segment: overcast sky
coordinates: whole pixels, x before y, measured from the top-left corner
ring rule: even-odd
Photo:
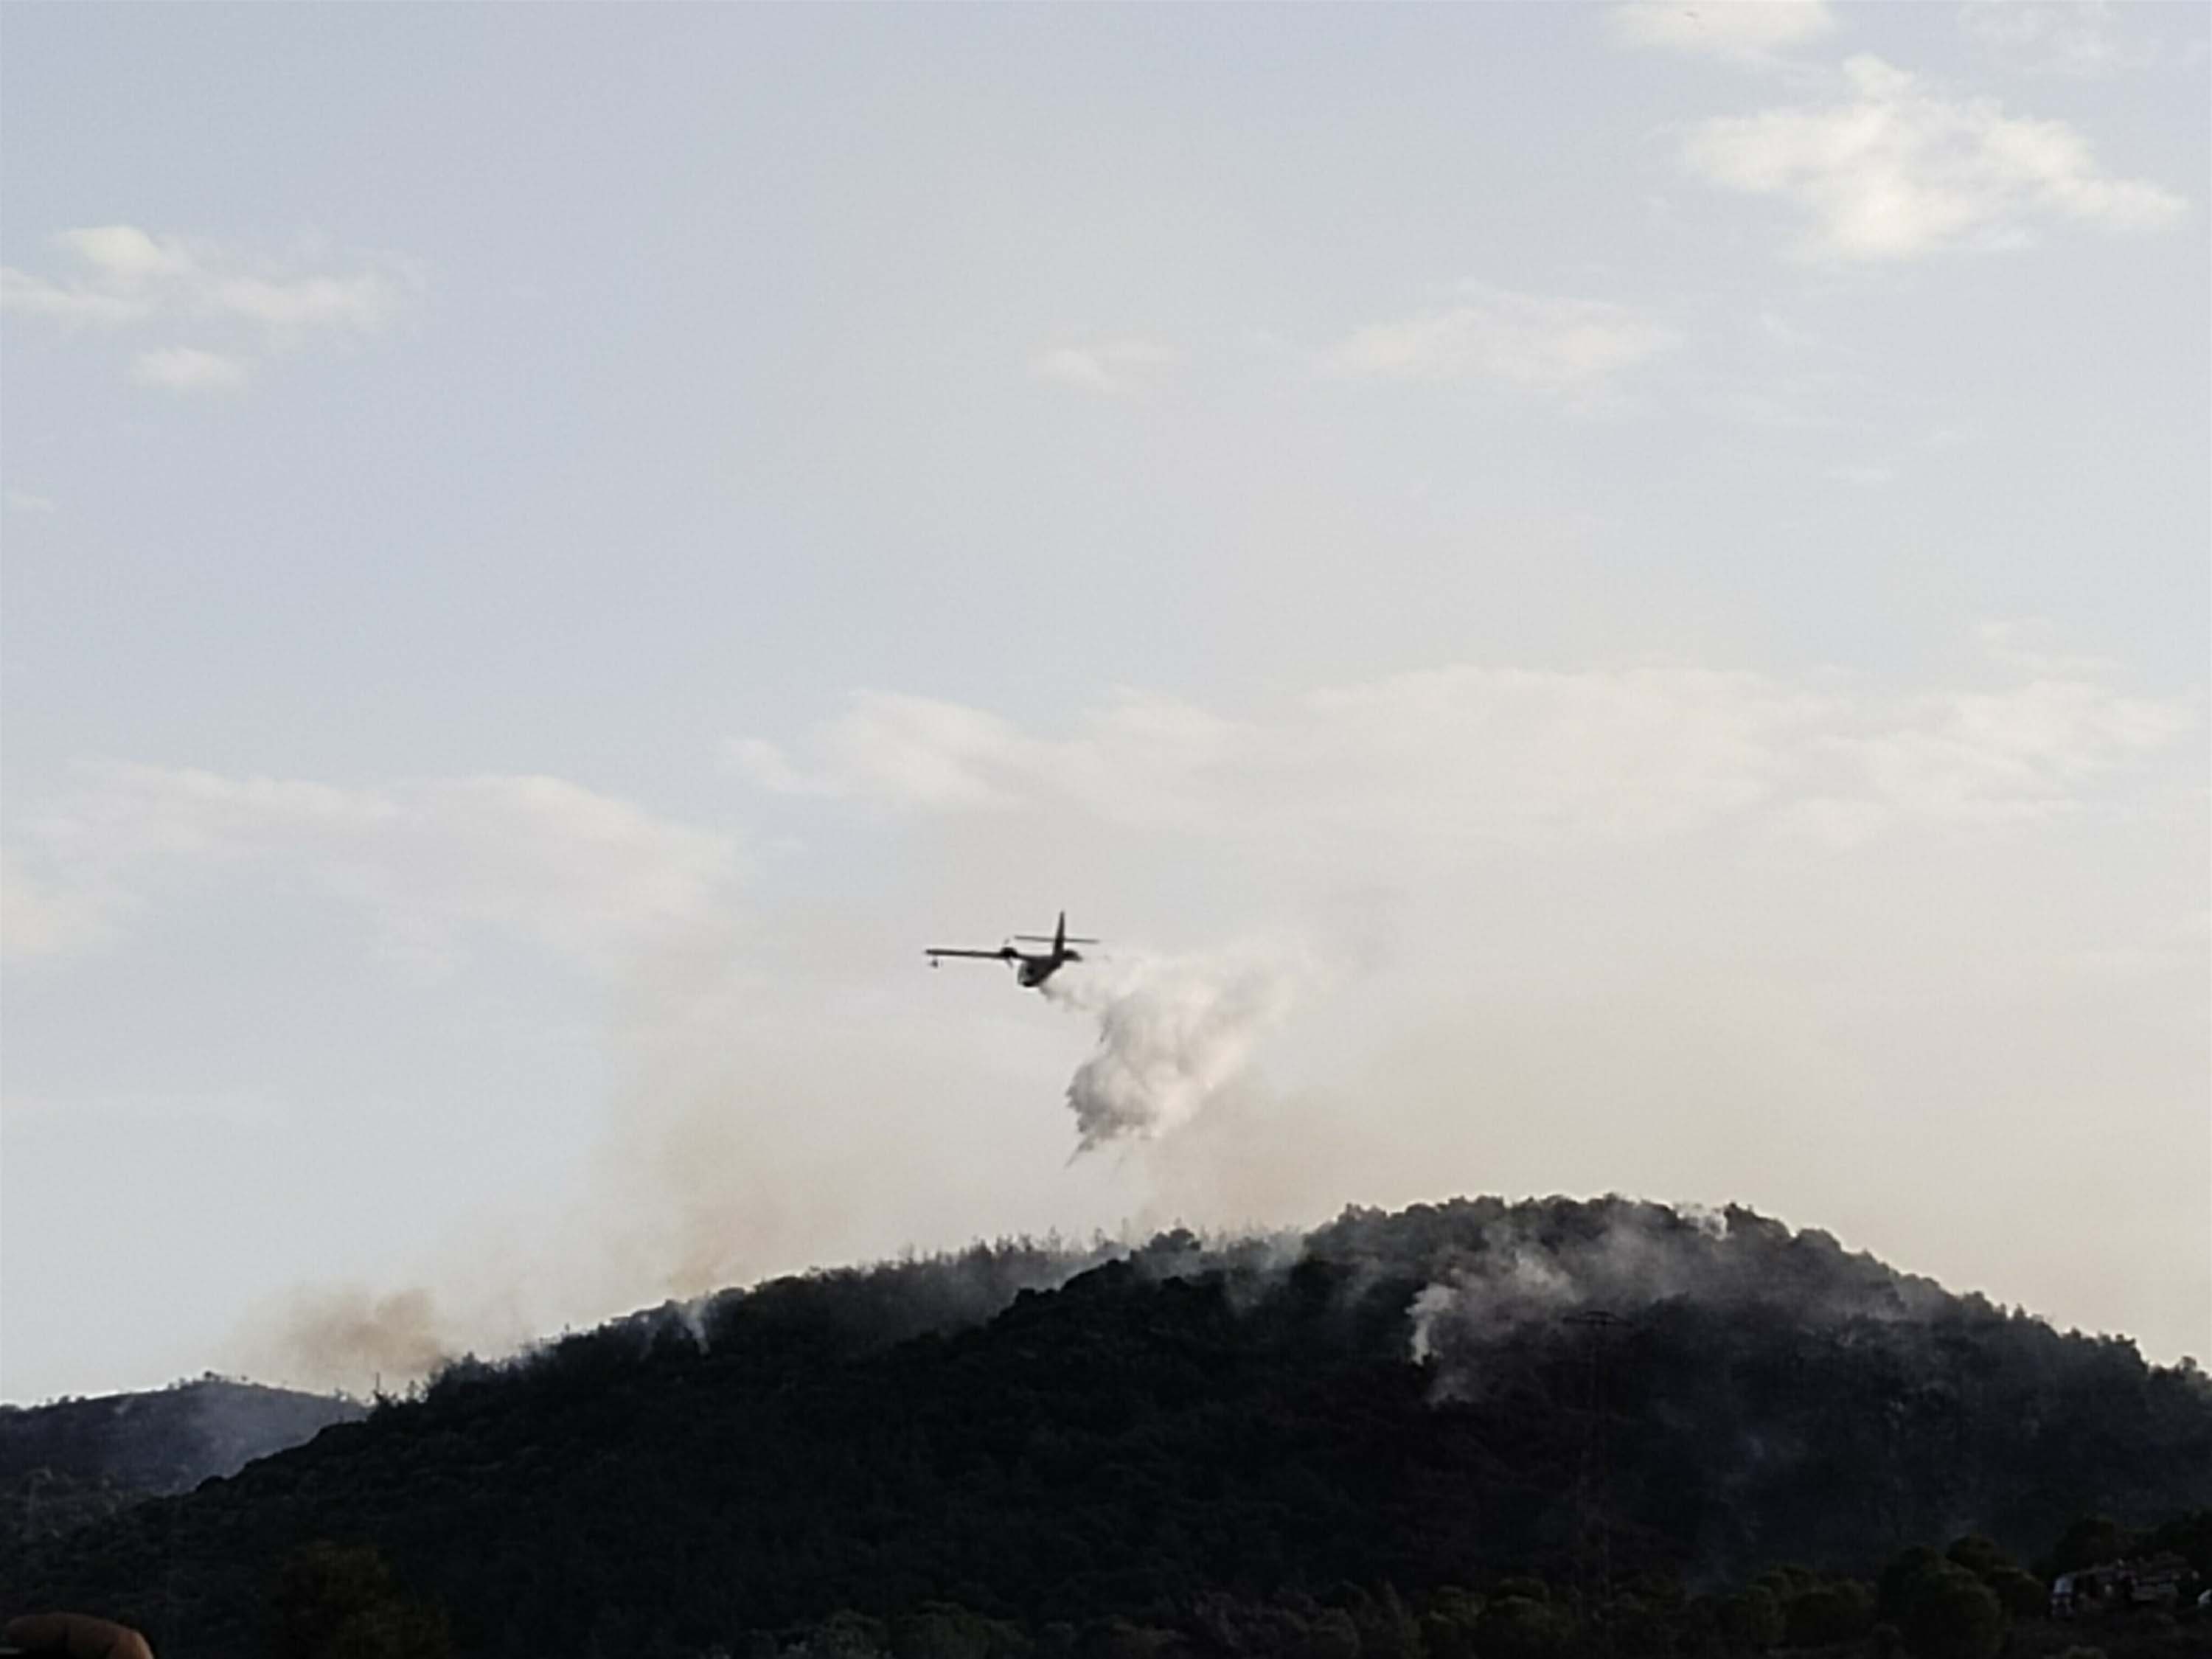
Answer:
[[[11,7],[0,69],[4,533],[5,1107],[0,1116],[0,1395],[140,1387],[214,1366],[362,1387],[410,1364],[369,1327],[487,1346],[760,1274],[1015,1231],[1282,1221],[1484,1191],[1740,1202],[2057,1322],[2212,1358],[2207,690],[2212,399],[2207,11],[2200,6],[1698,5],[1279,8]],[[989,945],[1060,909],[1121,951],[1267,980],[1267,1016],[1169,1133],[1082,1153],[1064,1094],[1097,1028],[983,964],[926,972],[924,944]]]

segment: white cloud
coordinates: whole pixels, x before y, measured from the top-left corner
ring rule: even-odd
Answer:
[[[817,736],[817,769],[801,770],[775,744],[749,738],[729,744],[728,757],[757,784],[776,793],[860,797],[902,809],[933,811],[1004,811],[1035,804],[1040,793],[1085,799],[1117,817],[1181,817],[1182,779],[1227,757],[1244,732],[1239,725],[1175,702],[1125,698],[1091,721],[1084,738],[1056,741],[1030,737],[1004,717],[958,704],[904,694],[856,692],[846,714]]]
[[[1954,245],[2016,246],[2038,218],[2070,219],[2117,231],[2151,228],[2172,222],[2187,211],[2184,198],[2151,182],[2112,178],[2098,166],[2082,137],[2063,122],[2008,116],[1992,100],[1948,100],[1920,78],[1867,54],[1844,64],[1847,94],[1842,102],[1705,121],[1691,131],[1683,154],[1690,168],[1722,187],[1787,200],[1812,221],[1801,250],[1812,256],[1868,260],[1908,258]]]
[[[132,378],[140,384],[178,392],[227,391],[242,387],[250,377],[246,365],[238,359],[192,347],[175,346],[140,353],[133,360]]]
[[[46,319],[67,325],[115,326],[142,321],[154,314],[152,304],[140,296],[95,288],[65,286],[10,267],[0,267],[0,309]]]
[[[1781,52],[1824,37],[1833,30],[1836,21],[1825,0],[1700,0],[1700,3],[1684,3],[1682,0],[1635,0],[1612,8],[1611,19],[1616,38],[1626,44],[1716,57],[1741,63],[1761,63]]]
[[[1596,301],[1530,295],[1472,287],[1462,303],[1398,320],[1361,326],[1329,354],[1327,362],[1338,372],[1363,377],[1434,382],[1486,379],[1571,398],[1602,398],[1622,372],[1677,343],[1679,337],[1670,329],[1623,306]]]
[[[245,357],[297,346],[312,337],[362,337],[386,327],[416,302],[425,284],[420,263],[387,256],[357,256],[351,270],[331,270],[319,247],[269,255],[205,239],[155,235],[132,225],[112,225],[64,230],[52,240],[70,267],[60,276],[0,268],[0,307],[78,331],[181,325],[223,335],[222,352],[179,347],[141,354],[134,362],[134,379],[167,389],[198,389],[243,382]]]
[[[177,239],[159,240],[134,226],[116,225],[66,230],[53,240],[111,284],[125,288],[137,287],[153,281],[191,276],[197,272],[200,261]]]
[[[1039,380],[1101,395],[1121,396],[1147,389],[1181,362],[1181,355],[1167,346],[1132,339],[1091,345],[1063,345],[1044,349],[1030,359],[1030,372]]]
[[[733,739],[725,746],[725,759],[758,787],[777,794],[799,794],[820,793],[812,781],[799,774],[778,744],[759,738]]]
[[[282,333],[322,328],[366,333],[374,331],[394,316],[406,301],[407,291],[381,272],[366,271],[346,277],[308,276],[284,282],[249,276],[222,279],[212,289],[212,299],[220,309],[254,321]]]
[[[2148,41],[2126,38],[2119,30],[2114,9],[2099,0],[2069,4],[2055,0],[1971,0],[1960,9],[1960,27],[1968,38],[2010,65],[2031,72],[2092,77],[2147,65],[2156,60],[2157,50]]]
[[[386,932],[387,943],[411,960],[439,966],[477,927],[528,939],[580,965],[611,972],[649,945],[714,924],[738,870],[736,851],[726,837],[655,818],[636,807],[556,777],[495,775],[428,781],[382,790],[349,789],[313,781],[231,777],[196,770],[101,762],[80,767],[80,785],[29,826],[46,865],[64,877],[33,896],[34,923],[58,892],[80,903],[98,894],[111,909],[194,870],[251,864],[278,866],[325,892],[359,903]]]
[[[1869,731],[1821,732],[1816,743],[1827,756],[1841,761],[1859,801],[1886,809],[1886,815],[1953,820],[2037,818],[2070,810],[2093,780],[2136,756],[2172,744],[2191,724],[2188,711],[2178,705],[2122,696],[2089,679],[2045,678],[1997,692],[1945,691],[1911,699]]]
[[[1991,661],[2044,678],[2101,678],[2116,672],[2116,665],[2107,659],[2062,649],[2056,626],[2045,617],[2019,617],[1984,621],[1976,629],[1976,639],[1985,656]]]
[[[982,711],[918,696],[863,691],[855,695],[849,715],[829,733],[836,760],[828,776],[800,773],[776,745],[758,738],[738,739],[728,745],[727,757],[760,787],[781,793],[867,794],[902,806],[973,809],[1012,805],[1015,798],[986,779],[985,772],[1022,740],[1012,723]]]
[[[1167,700],[1122,699],[1063,738],[1035,735],[988,712],[915,697],[865,693],[815,738],[811,770],[749,746],[747,769],[766,787],[858,797],[921,811],[1063,811],[1120,824],[1370,858],[1380,849],[1646,841],[1735,822],[1849,841],[1910,822],[1986,824],[2072,810],[2135,759],[2172,744],[2196,718],[2188,704],[2123,696],[2092,671],[2045,672],[2006,687],[1888,695],[1820,676],[1801,680],[1672,665],[1559,672],[1463,665],[1310,692],[1242,719]]]
[[[106,896],[90,889],[60,890],[27,870],[14,854],[0,848],[0,956],[13,960],[70,954],[97,942],[106,934],[109,902]]]
[[[1771,311],[1761,311],[1755,320],[1759,338],[1769,345],[1791,351],[1802,351],[1816,348],[1823,343],[1819,336]]]
[[[42,515],[51,515],[58,510],[58,503],[52,498],[40,494],[9,488],[4,492],[4,505],[9,511],[21,514]]]

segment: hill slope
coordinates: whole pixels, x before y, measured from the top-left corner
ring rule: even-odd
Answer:
[[[623,1321],[508,1368],[457,1367],[425,1393],[184,1497],[154,1502],[40,1552],[10,1589],[125,1612],[155,1626],[172,1659],[251,1650],[274,1562],[304,1539],[374,1542],[411,1588],[449,1608],[463,1651],[523,1654],[614,1651],[684,1651],[846,1608],[889,1615],[937,1600],[1023,1622],[1170,1614],[1214,1590],[1264,1597],[1350,1583],[1417,1591],[1528,1568],[1565,1579],[1661,1571],[1698,1582],[1788,1560],[1867,1572],[1903,1545],[1981,1531],[2025,1553],[2093,1510],[2144,1522],[2212,1502],[2212,1391],[2198,1371],[2148,1367],[2129,1343],[2066,1335],[1741,1210],[1705,1218],[1624,1200],[1482,1201],[1346,1215],[1302,1239],[1207,1248],[1182,1233],[1105,1263],[1025,1249],[787,1281]]]
[[[343,1398],[291,1391],[210,1376],[159,1390],[65,1400],[35,1407],[0,1406],[0,1553],[14,1553],[29,1539],[53,1535],[149,1496],[183,1492],[211,1476],[234,1474],[252,1460],[302,1443],[331,1423],[358,1420],[368,1408]]]

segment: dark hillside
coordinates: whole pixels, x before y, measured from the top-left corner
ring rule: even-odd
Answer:
[[[2200,1372],[2148,1367],[2128,1343],[2069,1336],[1740,1210],[1706,1219],[1615,1200],[1510,1206],[1491,1200],[1346,1216],[1296,1243],[1207,1248],[1181,1234],[1040,1291],[1076,1264],[1051,1252],[979,1252],[943,1262],[779,1282],[691,1310],[635,1316],[507,1368],[457,1367],[425,1393],[188,1495],[149,1504],[38,1553],[10,1591],[125,1612],[155,1629],[165,1659],[252,1652],[276,1563],[306,1539],[374,1544],[410,1590],[447,1608],[459,1650],[474,1653],[694,1652],[836,1612],[896,1618],[936,1601],[1014,1623],[1183,1618],[1208,1598],[1321,1595],[1343,1583],[1419,1595],[1530,1571],[1562,1583],[1736,1581],[1783,1561],[1869,1576],[1903,1546],[1979,1531],[2023,1558],[2093,1511],[2141,1524],[2212,1503],[2212,1393]]]
[[[36,1407],[0,1406],[0,1552],[15,1553],[29,1539],[52,1535],[150,1496],[183,1492],[212,1475],[233,1474],[252,1460],[301,1443],[330,1424],[361,1419],[368,1407],[341,1397],[300,1393],[210,1376],[159,1390],[63,1400]]]

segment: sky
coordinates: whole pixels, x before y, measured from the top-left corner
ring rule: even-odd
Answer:
[[[1605,1194],[1749,1206],[2057,1323],[2212,1358],[2212,892],[2207,744],[2212,423],[2207,10],[2188,6],[1727,4],[1426,8],[10,7],[0,62],[0,1397],[101,1392],[216,1370],[357,1390],[719,1285],[1006,1235],[1287,1224],[1463,1194]],[[926,970],[921,950],[1048,928],[1060,909],[1111,951],[1038,998],[989,963]]]

